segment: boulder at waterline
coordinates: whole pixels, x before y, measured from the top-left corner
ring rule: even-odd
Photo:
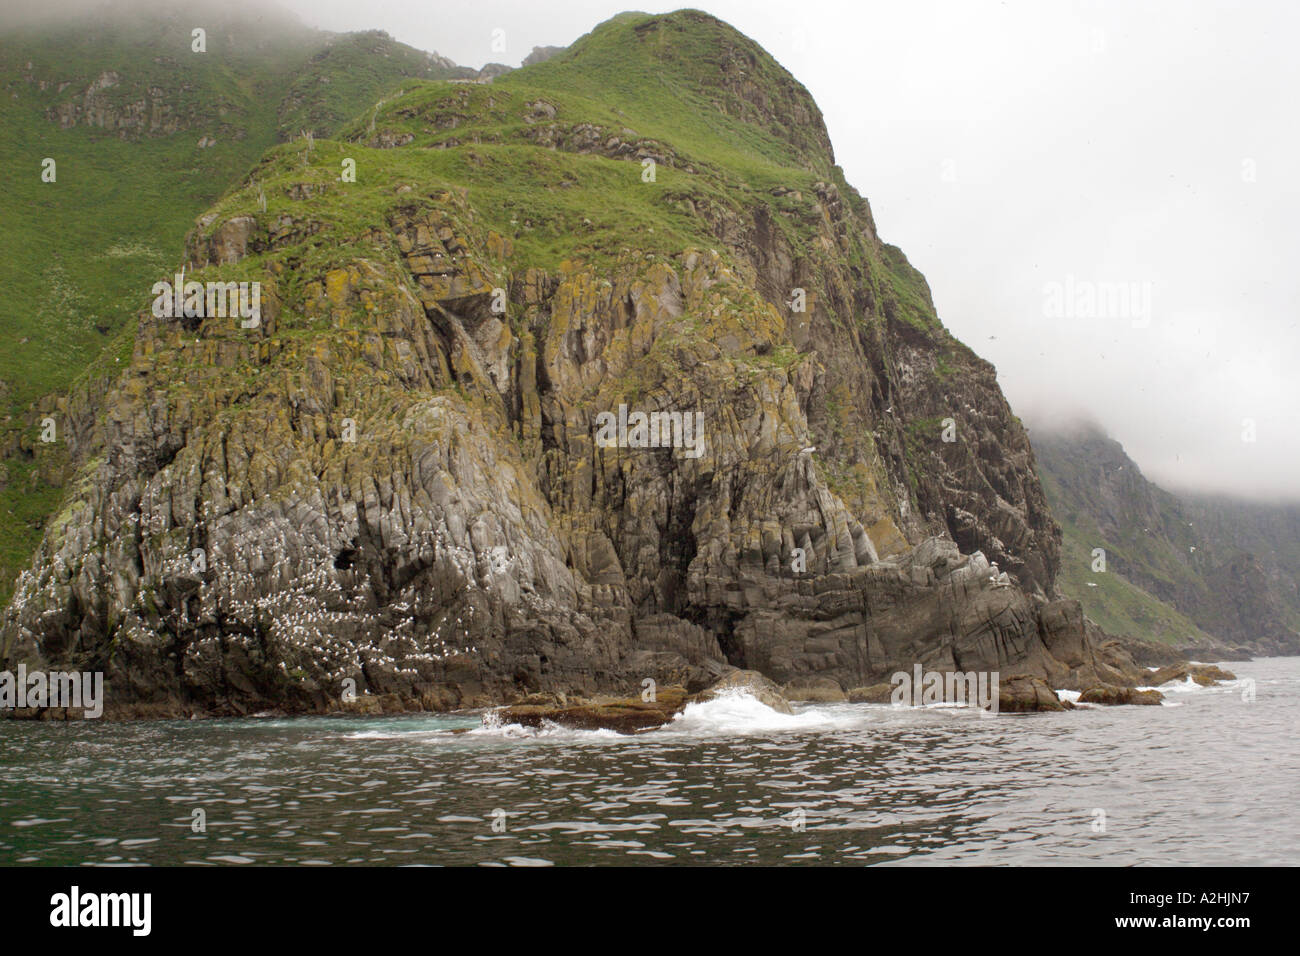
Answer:
[[[1140,690],[1129,687],[1099,684],[1086,689],[1079,697],[1079,703],[1088,703],[1108,705],[1160,705],[1163,701],[1165,696],[1156,690]]]

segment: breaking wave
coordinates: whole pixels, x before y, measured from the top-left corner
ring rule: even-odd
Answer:
[[[784,714],[768,706],[750,694],[743,691],[721,693],[709,701],[689,703],[664,730],[669,732],[706,736],[723,736],[811,729],[825,729],[857,723],[861,716],[824,706],[811,707],[792,714]]]

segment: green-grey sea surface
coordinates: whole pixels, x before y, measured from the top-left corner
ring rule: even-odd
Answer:
[[[974,710],[857,704],[798,705],[794,717],[778,714],[745,697],[691,707],[672,727],[632,737],[603,733],[487,728],[478,713],[435,716],[52,723],[0,720],[0,864],[192,865],[329,864],[536,865],[643,864],[1294,864],[1300,857],[1300,657],[1229,664],[1240,680],[1213,687],[1166,686],[1167,705],[1086,709],[1058,714],[982,716]]]

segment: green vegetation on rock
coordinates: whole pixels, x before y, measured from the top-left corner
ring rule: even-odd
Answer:
[[[324,136],[366,109],[405,78],[473,75],[445,61],[394,41],[383,33],[329,35],[277,16],[224,15],[216,5],[202,19],[207,25],[207,53],[191,51],[191,16],[159,10],[111,11],[68,26],[23,28],[0,36],[0,165],[9,172],[0,205],[0,487],[0,604],[7,600],[14,573],[28,563],[63,476],[48,466],[34,483],[30,445],[56,394],[68,391],[92,367],[120,366],[130,355],[136,313],[148,306],[150,286],[178,269],[184,237],[198,215],[239,179],[276,142],[310,129]],[[55,160],[55,182],[42,181],[44,159]]]
[[[916,657],[918,634],[948,655],[1002,669],[1028,662],[1060,681],[1094,680],[1125,664],[1069,656],[1090,640],[1076,603],[1055,600],[1059,542],[1024,430],[1009,410],[992,368],[951,337],[938,320],[924,278],[877,235],[869,206],[837,169],[823,121],[806,90],[750,40],[704,13],[618,16],[553,58],[486,83],[408,79],[333,133],[275,141],[200,215],[184,241],[188,279],[260,282],[262,324],[243,329],[235,316],[152,316],[142,291],[132,349],[93,364],[63,401],[76,433],[65,496],[0,624],[3,655],[63,658],[105,669],[130,713],[243,712],[250,708],[331,709],[344,678],[410,707],[474,707],[530,691],[622,691],[633,674],[689,683],[706,661],[726,660],[788,678],[806,671],[864,687]],[[613,443],[597,437],[596,421],[623,405],[703,424],[702,444]],[[940,423],[951,416],[958,440],[942,441]]]

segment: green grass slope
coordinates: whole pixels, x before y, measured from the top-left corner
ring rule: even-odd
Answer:
[[[37,446],[35,424],[61,393],[95,366],[105,367],[129,354],[136,312],[146,304],[151,285],[174,270],[193,220],[235,182],[276,142],[307,129],[326,136],[406,78],[463,75],[469,72],[377,33],[329,35],[276,16],[224,15],[216,8],[201,19],[207,30],[207,52],[191,51],[192,16],[158,11],[113,12],[74,26],[27,28],[0,35],[0,164],[5,173],[0,202],[0,518],[0,603],[7,598],[13,576],[27,561],[59,493],[63,446]],[[55,160],[56,182],[42,182],[43,159]]]
[[[1173,644],[1213,643],[1213,639],[1184,614],[1126,578],[1121,569],[1143,559],[1155,547],[1146,542],[1135,542],[1128,536],[1105,534],[1087,512],[1072,506],[1070,498],[1054,475],[1045,468],[1040,468],[1040,477],[1063,535],[1059,584],[1065,595],[1080,601],[1087,615],[1109,633]],[[1093,548],[1106,549],[1106,572],[1094,571]]]

